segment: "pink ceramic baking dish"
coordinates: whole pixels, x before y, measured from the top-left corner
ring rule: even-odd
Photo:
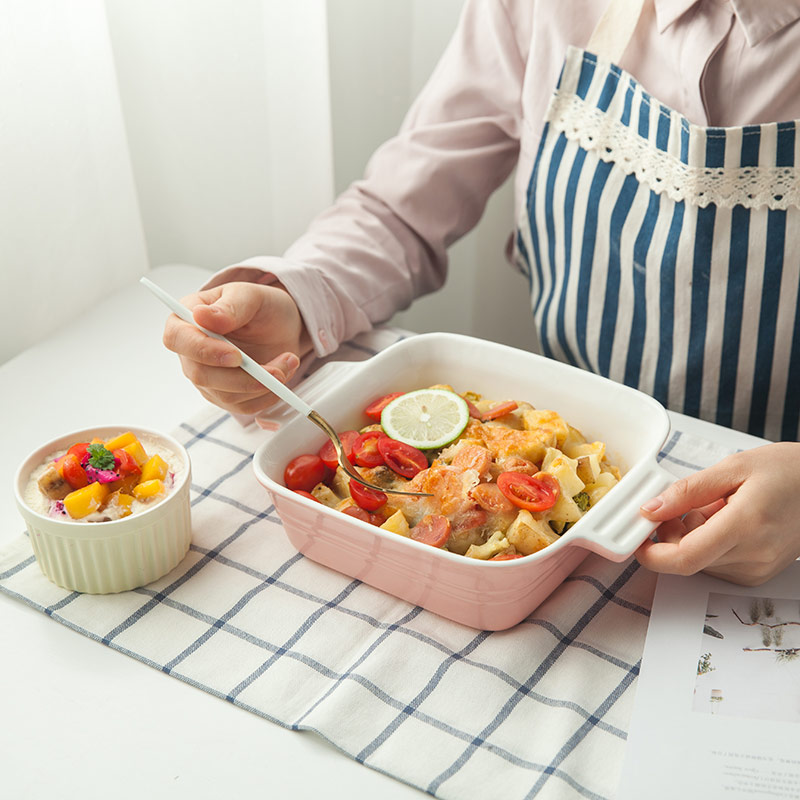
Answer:
[[[254,453],[254,470],[259,481],[269,490],[290,541],[300,552],[315,561],[438,614],[474,628],[489,630],[507,629],[525,618],[593,551],[617,562],[627,559],[655,527],[638,513],[640,504],[666,487],[674,479],[656,463],[656,456],[666,440],[670,425],[666,410],[650,396],[604,378],[525,351],[461,335],[438,333],[414,336],[393,345],[365,362],[328,364],[314,379],[314,397],[305,397],[338,430],[364,426],[363,407],[381,395],[445,382],[460,392],[471,390],[493,399],[524,399],[538,408],[555,410],[589,439],[605,441],[610,460],[621,468],[624,478],[554,544],[526,558],[496,562],[482,561],[440,550],[362,522],[292,492],[282,485],[284,467],[294,456],[315,451],[325,442],[324,435],[307,419],[294,415]]]

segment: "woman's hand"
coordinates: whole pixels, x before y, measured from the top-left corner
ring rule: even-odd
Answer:
[[[640,508],[646,518],[661,523],[657,531],[658,541],[647,540],[636,552],[636,557],[643,566],[657,572],[688,575],[701,571],[739,584],[755,586],[770,579],[800,556],[800,443],[776,443],[732,455],[713,466],[680,480]]]
[[[298,309],[290,295],[278,284],[266,285],[243,282],[232,282],[185,297],[180,301],[191,310],[197,323],[210,331],[224,335],[282,382],[289,380],[299,365],[299,358],[311,349],[311,344]],[[268,408],[276,401],[276,396],[239,367],[241,355],[227,343],[211,337],[172,314],[165,325],[163,340],[166,347],[179,355],[184,374],[194,383],[206,399],[232,413],[249,415],[258,413]]]

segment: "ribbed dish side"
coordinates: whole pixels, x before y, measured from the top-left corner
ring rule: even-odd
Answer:
[[[187,490],[184,497],[176,498],[170,513],[151,522],[145,526],[113,538],[95,539],[78,539],[51,534],[28,523],[30,537],[37,560],[44,574],[57,585],[75,591],[96,594],[121,592],[142,586],[157,580],[175,567],[187,553],[191,539],[190,513]]]

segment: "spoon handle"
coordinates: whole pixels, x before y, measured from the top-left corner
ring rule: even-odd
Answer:
[[[242,360],[240,367],[302,415],[307,416],[314,410],[301,398],[277,379],[253,359],[224,336],[208,330],[196,323],[190,310],[155,283],[143,276],[139,281],[168,307],[171,311],[209,336],[229,344],[240,353]]]

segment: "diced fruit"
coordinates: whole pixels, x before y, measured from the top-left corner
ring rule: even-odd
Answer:
[[[132,443],[124,446],[121,449],[130,454],[136,462],[136,463],[140,468],[149,459],[144,448],[138,440],[136,440]]]
[[[77,457],[80,463],[87,455],[87,449],[90,443],[86,442],[87,443],[78,443],[70,447],[67,452],[69,454],[73,454]]]
[[[110,491],[107,484],[102,484],[98,482],[94,482],[76,490],[67,495],[63,500],[65,509],[71,518],[80,519],[87,516],[100,508],[109,496]]]
[[[166,477],[168,470],[168,465],[160,455],[156,454],[147,460],[141,469],[141,481],[143,482],[155,479],[162,480]]]
[[[115,449],[113,452],[114,457],[119,460],[117,468],[118,472],[123,476],[132,475],[136,476],[136,480],[138,480],[138,476],[141,470],[134,457],[128,451],[121,449]]]
[[[109,440],[105,444],[106,448],[112,451],[117,449],[121,449],[130,445],[137,441],[136,437],[132,432],[128,431]]]
[[[131,495],[118,491],[112,493],[107,504],[107,509],[115,505],[119,510],[119,516],[124,517],[130,515],[132,512],[132,505],[135,498]]]
[[[79,489],[85,486],[89,483],[88,477],[78,458],[75,454],[69,453],[61,460],[59,467],[59,471],[63,477],[73,490]]]
[[[71,488],[54,465],[50,465],[40,477],[38,480],[38,486],[40,491],[51,500],[60,500],[70,493]]]
[[[134,497],[142,501],[148,501],[160,495],[165,489],[163,481],[156,479],[145,481],[140,483],[134,487],[133,492]]]

